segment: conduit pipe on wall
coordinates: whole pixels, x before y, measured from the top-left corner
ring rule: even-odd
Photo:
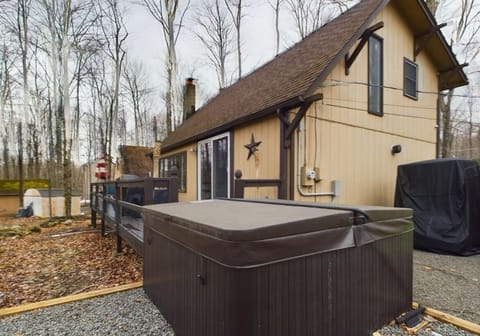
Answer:
[[[307,192],[302,189],[301,180],[301,151],[302,145],[301,141],[302,123],[300,122],[297,128],[297,189],[300,195],[305,197],[326,196],[332,196],[331,202],[334,203],[336,198],[339,194],[339,181],[332,181],[332,187],[333,191],[329,192]]]

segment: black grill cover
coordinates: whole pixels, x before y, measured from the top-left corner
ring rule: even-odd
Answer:
[[[399,166],[398,171],[395,198],[395,206],[411,208],[414,210],[414,242],[415,248],[436,252],[463,255],[468,255],[480,253],[480,168],[475,161],[456,159],[440,159],[436,160],[425,161]]]

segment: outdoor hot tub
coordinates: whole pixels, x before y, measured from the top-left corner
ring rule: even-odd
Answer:
[[[413,237],[412,212],[408,209],[372,207],[347,208],[316,204],[280,201],[213,200],[182,203],[171,203],[146,206],[143,213],[145,227],[144,290],[172,326],[177,335],[217,336],[346,335],[358,336],[368,335],[402,313],[411,309],[412,295],[412,261]]]

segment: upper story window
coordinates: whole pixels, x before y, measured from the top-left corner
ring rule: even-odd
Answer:
[[[418,65],[404,57],[404,95],[413,99],[418,99]]]
[[[383,41],[378,35],[373,35],[369,38],[368,45],[369,45],[368,52],[368,112],[374,114],[381,116],[383,115]]]
[[[174,166],[177,168],[178,176],[178,182],[179,192],[186,192],[186,152],[182,152],[177,154],[171,155],[167,157],[161,158],[159,160],[159,177],[164,178],[170,177],[171,172]]]

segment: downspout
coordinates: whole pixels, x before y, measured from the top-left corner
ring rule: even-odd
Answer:
[[[339,189],[340,183],[336,180],[332,181],[332,187],[333,191],[329,192],[313,192],[315,193],[306,192],[302,189],[301,180],[301,150],[302,146],[301,139],[302,125],[300,122],[297,128],[297,186],[297,190],[301,196],[307,197],[324,196],[332,196],[331,202],[334,203],[336,198],[339,194]]]

